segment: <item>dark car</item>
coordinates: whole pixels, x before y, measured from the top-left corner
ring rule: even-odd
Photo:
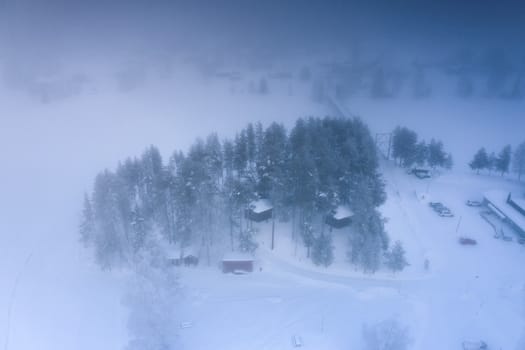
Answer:
[[[476,245],[477,243],[477,241],[471,238],[465,237],[460,237],[459,239],[459,243],[463,245]]]

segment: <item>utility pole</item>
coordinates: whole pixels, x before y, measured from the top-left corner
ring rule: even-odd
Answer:
[[[460,216],[458,222],[456,229],[456,234],[458,231],[462,220],[462,216]]]
[[[274,236],[275,228],[275,224],[274,209],[272,209],[272,233],[271,246],[271,250],[274,250]]]

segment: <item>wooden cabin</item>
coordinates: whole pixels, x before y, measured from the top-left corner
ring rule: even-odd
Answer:
[[[353,211],[349,207],[344,205],[339,205],[333,212],[326,216],[325,223],[332,228],[336,228],[338,229],[346,227],[350,225],[352,221],[352,218],[354,215]]]
[[[249,220],[255,222],[259,222],[266,221],[272,218],[273,212],[273,207],[269,201],[265,199],[261,199],[251,203],[248,207],[245,212],[245,217]]]
[[[234,253],[226,255],[221,262],[222,273],[249,273],[253,272],[254,266],[254,260],[251,256],[244,254],[232,254]]]

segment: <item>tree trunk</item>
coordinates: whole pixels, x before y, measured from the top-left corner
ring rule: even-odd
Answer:
[[[233,214],[231,208],[230,209],[230,213],[229,217],[230,225],[230,237],[232,253],[234,251],[234,247],[233,230]]]

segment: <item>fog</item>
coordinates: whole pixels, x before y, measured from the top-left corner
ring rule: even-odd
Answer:
[[[201,1],[72,1],[4,0],[0,5],[0,258],[0,337],[5,349],[117,349],[129,345],[128,311],[122,300],[127,279],[126,272],[101,272],[79,242],[78,228],[84,193],[92,192],[95,176],[104,169],[114,170],[120,161],[140,155],[148,145],[157,145],[165,161],[177,150],[187,151],[195,140],[216,132],[221,140],[232,137],[250,122],[281,123],[290,130],[298,118],[332,116],[359,117],[369,125],[372,134],[390,132],[399,124],[417,131],[421,139],[442,139],[447,151],[453,153],[456,173],[471,174],[467,164],[481,146],[497,153],[508,143],[515,147],[525,139],[525,48],[523,44],[525,5],[514,1],[368,1]],[[505,186],[520,186],[512,173],[505,178]]]

